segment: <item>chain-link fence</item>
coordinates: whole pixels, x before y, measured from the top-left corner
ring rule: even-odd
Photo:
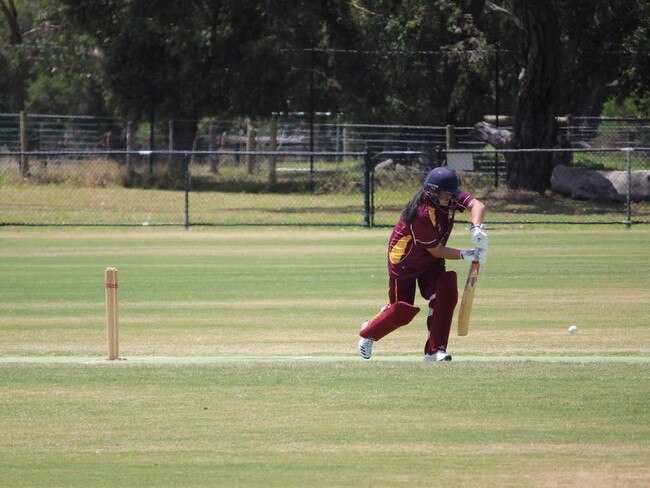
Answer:
[[[261,151],[8,151],[0,152],[0,225],[325,225],[390,226],[394,224],[403,207],[421,185],[424,175],[433,166],[446,165],[458,171],[464,188],[487,204],[487,221],[493,223],[650,223],[650,148],[624,149],[533,151],[458,149],[454,150],[357,152]],[[509,189],[508,182],[516,172],[520,180],[527,177],[522,157],[538,152],[549,157],[553,166],[549,190],[542,192]]]
[[[383,161],[374,166],[371,191],[372,207],[371,225],[382,226],[392,225],[406,203],[420,186],[428,168],[422,161],[430,161],[434,164],[443,164],[457,171],[461,178],[461,186],[488,206],[487,223],[563,223],[578,224],[597,223],[601,224],[624,223],[650,223],[650,149],[616,149],[585,150],[509,150],[491,151],[471,149],[444,150],[427,160],[421,153],[380,153],[376,157]],[[550,178],[550,189],[544,192],[509,189],[509,180],[520,180],[530,177],[525,159],[533,155],[548,159]],[[468,217],[458,216],[461,221]]]
[[[335,153],[207,151],[185,152],[179,151],[85,152],[56,152],[0,153],[0,219],[3,224],[32,225],[46,224],[63,225],[220,225],[252,224],[257,225],[364,225],[364,153]]]

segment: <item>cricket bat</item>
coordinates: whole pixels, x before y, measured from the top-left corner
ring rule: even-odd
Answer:
[[[466,336],[468,333],[469,323],[473,302],[476,284],[477,282],[480,265],[478,261],[472,261],[463,293],[459,310],[457,330],[459,336]]]

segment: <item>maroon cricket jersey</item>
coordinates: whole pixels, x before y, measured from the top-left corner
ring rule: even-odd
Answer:
[[[471,195],[462,191],[458,196],[456,202],[447,207],[431,206],[425,203],[418,208],[417,216],[413,222],[407,223],[401,220],[395,226],[390,237],[388,249],[388,268],[390,278],[404,279],[416,278],[431,269],[444,266],[444,259],[435,258],[427,249],[446,245],[454,224],[455,211],[463,212],[474,199]]]

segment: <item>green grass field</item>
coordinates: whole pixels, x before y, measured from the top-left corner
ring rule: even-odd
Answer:
[[[269,185],[267,169],[262,167],[252,174],[232,162],[220,165],[218,174],[211,173],[208,165],[196,163],[191,166],[187,211],[188,222],[193,225],[234,224],[364,226],[364,182],[360,159],[338,163],[315,161],[315,174],[308,173],[309,161],[282,162],[275,185]],[[154,184],[152,188],[143,189],[124,183],[128,180],[125,167],[114,161],[101,160],[77,161],[32,161],[29,178],[22,178],[14,161],[0,158],[0,223],[22,224],[147,225],[183,225],[185,221],[185,192],[179,189],[162,189]],[[502,185],[495,189],[491,173],[465,173],[463,187],[487,204],[489,222],[620,223],[628,220],[626,201],[614,202],[575,200],[548,191],[543,195],[531,191],[509,190]],[[379,170],[374,173],[372,224],[378,226],[393,226],[396,217],[420,183],[423,173],[407,171],[401,172]],[[634,222],[650,222],[650,202],[631,202],[629,219]],[[166,166],[160,164],[156,169],[154,182],[168,179],[165,175]],[[635,169],[648,166],[645,159],[638,159]],[[148,170],[141,165],[138,172],[146,175]],[[616,157],[606,165],[615,167]]]
[[[469,337],[450,336],[451,364],[424,364],[421,353],[426,331],[423,312],[410,324],[375,345],[373,359],[365,362],[356,356],[357,326],[386,302],[385,246],[389,230],[288,228],[160,229],[0,228],[0,470],[3,486],[38,487],[136,486],[143,487],[244,486],[648,486],[650,479],[650,279],[649,227],[496,226],[490,229],[491,255],[481,270]],[[121,361],[106,362],[103,273],[106,266],[120,268]],[[460,227],[449,244],[468,247],[466,230]],[[450,262],[463,285],[467,264]],[[581,328],[575,336],[566,331],[572,322]]]

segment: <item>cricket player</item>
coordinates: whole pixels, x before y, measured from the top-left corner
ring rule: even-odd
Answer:
[[[417,284],[422,297],[429,302],[427,319],[428,337],[424,347],[424,361],[450,361],[453,357],[446,352],[453,314],[458,300],[457,273],[445,269],[446,259],[485,262],[487,257],[488,236],[483,227],[485,205],[467,193],[458,189],[458,178],[455,172],[445,167],[436,167],[426,175],[423,186],[406,206],[391,234],[388,247],[389,303],[372,319],[363,323],[359,334],[358,351],[363,359],[371,358],[373,344],[398,328],[408,324],[420,310],[414,303]],[[471,222],[470,237],[475,248],[462,250],[446,246],[454,225],[455,213],[469,211]]]

